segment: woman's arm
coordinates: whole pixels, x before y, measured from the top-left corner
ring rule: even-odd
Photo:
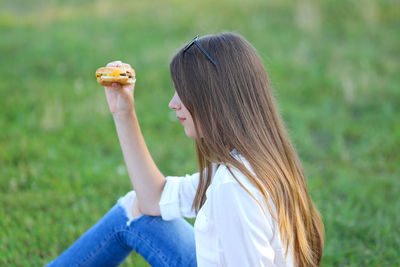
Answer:
[[[134,85],[126,85],[122,86],[115,82],[111,87],[105,86],[105,93],[110,110],[113,116],[116,128],[129,176],[136,193],[139,209],[141,213],[154,216],[160,216],[159,202],[166,180],[155,164],[149,152],[141,132],[134,107]],[[107,63],[107,67],[118,67],[128,65],[119,61]]]
[[[160,212],[159,203],[166,180],[155,164],[149,152],[141,132],[135,111],[134,110],[130,113],[126,114],[116,114],[113,116],[124,158],[128,171],[130,179],[132,183],[136,193],[139,209],[141,213],[153,216],[160,216]]]

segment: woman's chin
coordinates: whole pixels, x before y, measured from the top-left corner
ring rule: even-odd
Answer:
[[[193,134],[186,134],[186,136],[193,139],[197,138],[197,136]]]
[[[185,133],[187,137],[195,139],[196,137],[197,139],[197,137],[196,133],[192,131],[187,131],[185,128]]]

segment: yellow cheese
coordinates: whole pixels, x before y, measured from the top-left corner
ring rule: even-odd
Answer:
[[[107,74],[102,74],[96,73],[96,78],[97,78],[103,75],[106,76],[120,77],[120,73],[121,74],[119,70],[117,69],[112,72],[113,73]]]
[[[108,74],[108,76],[119,77],[121,73],[120,72],[117,68],[112,74]]]

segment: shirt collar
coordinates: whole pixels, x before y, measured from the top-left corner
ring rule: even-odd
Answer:
[[[238,156],[239,154],[239,153],[235,147],[230,153],[232,156]]]

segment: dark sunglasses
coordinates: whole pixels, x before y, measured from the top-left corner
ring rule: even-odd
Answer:
[[[205,54],[212,63],[216,66],[216,64],[215,62],[202,47],[198,42],[198,35],[196,35],[184,48],[183,53],[184,53],[194,44]]]

